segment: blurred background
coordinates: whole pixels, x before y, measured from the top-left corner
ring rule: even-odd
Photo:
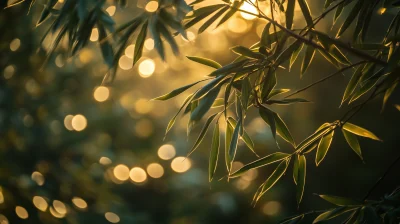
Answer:
[[[13,8],[3,9],[8,1],[1,1],[0,30],[0,223],[196,223],[276,223],[283,218],[303,212],[328,208],[331,206],[313,194],[329,194],[362,198],[399,152],[399,112],[392,106],[399,103],[398,92],[390,99],[387,109],[380,115],[381,99],[374,101],[351,121],[372,131],[385,141],[381,142],[360,139],[365,161],[365,165],[350,148],[340,134],[335,135],[332,148],[323,163],[316,170],[313,153],[308,156],[308,172],[304,199],[300,207],[296,206],[295,189],[291,175],[287,175],[253,207],[250,202],[258,186],[267,178],[275,167],[269,166],[254,170],[237,179],[217,181],[226,174],[222,152],[214,181],[208,183],[208,159],[211,142],[211,131],[189,159],[184,159],[202,127],[197,127],[191,136],[186,137],[187,117],[179,117],[175,126],[163,141],[166,126],[188,94],[195,88],[165,103],[149,100],[184,85],[200,80],[212,70],[188,60],[184,56],[196,56],[212,58],[222,64],[228,63],[236,57],[228,48],[237,45],[250,46],[259,40],[265,22],[248,15],[239,13],[218,29],[211,29],[198,36],[196,26],[188,30],[188,39],[176,37],[181,49],[181,56],[175,57],[169,52],[166,62],[161,61],[154,49],[154,41],[148,36],[143,57],[133,68],[131,55],[135,45],[129,46],[119,61],[119,68],[116,79],[111,86],[100,86],[107,69],[98,46],[98,29],[92,29],[90,45],[75,57],[67,57],[66,42],[61,44],[55,54],[48,56],[46,52],[54,39],[51,35],[40,43],[49,21],[34,27],[43,5],[37,4],[29,10],[29,0]],[[346,111],[347,106],[339,107],[341,96],[349,79],[348,75],[338,76],[299,95],[314,103],[275,107],[288,125],[296,141],[300,142],[324,122],[338,120]],[[279,87],[296,90],[331,73],[335,70],[318,54],[304,78],[299,79],[300,62],[295,63],[291,71],[283,70],[278,72]],[[246,129],[255,142],[257,153],[262,157],[278,150],[269,129],[255,110],[249,112],[246,121]],[[146,8],[147,0],[130,0],[127,8],[122,9],[109,0],[105,10],[121,25]],[[369,41],[378,41],[392,16],[391,12],[376,11],[379,24],[374,24],[369,35]],[[391,172],[371,196],[376,199],[393,190],[400,182],[399,172]],[[236,169],[257,158],[241,143],[234,165]],[[337,30],[329,16],[316,28],[323,31]],[[311,10],[318,13],[323,1],[312,1]],[[296,13],[296,26],[302,27],[304,23],[301,13]],[[292,152],[291,146],[280,140],[281,151]],[[244,5],[244,10],[255,10],[249,5]],[[264,4],[263,9],[268,13],[268,5]],[[276,19],[285,20],[283,14]],[[226,129],[221,125],[221,134]]]

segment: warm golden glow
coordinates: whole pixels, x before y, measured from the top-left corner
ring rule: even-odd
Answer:
[[[73,197],[72,200],[73,204],[78,208],[83,209],[87,208],[87,204],[86,201],[81,198],[77,197]]]
[[[151,1],[147,3],[145,7],[145,10],[148,12],[155,12],[158,8],[159,5],[157,1]]]
[[[116,10],[116,6],[109,6],[106,10],[107,13],[111,16],[113,16],[115,14]]]
[[[4,196],[2,191],[0,191],[0,204],[4,203]],[[0,187],[0,189],[1,189],[1,188]],[[1,223],[0,222],[0,224],[1,224]]]
[[[98,41],[99,37],[99,33],[97,28],[93,28],[91,33],[90,40],[91,41],[93,42]]]
[[[268,201],[270,202],[266,202],[262,208],[262,210],[264,214],[269,216],[273,216],[279,213],[281,209],[281,205],[280,202],[276,201]]]
[[[120,164],[118,165],[114,168],[113,173],[116,179],[120,180],[121,181],[125,181],[129,179],[129,172],[130,172],[128,167],[126,165]]]
[[[135,128],[135,134],[140,137],[146,138],[150,136],[153,132],[154,130],[152,122],[148,119],[141,119],[136,123]]]
[[[87,125],[87,120],[84,115],[78,114],[73,117],[71,122],[73,129],[77,131],[81,131],[85,129]]]
[[[33,199],[33,203],[36,208],[44,212],[45,211],[47,210],[48,206],[48,204],[46,200],[42,197],[38,196],[34,196]]]
[[[10,50],[13,51],[17,51],[20,47],[21,43],[20,39],[17,38],[13,39],[10,43]]]
[[[64,125],[67,130],[71,131],[75,130],[74,129],[72,125],[72,120],[74,116],[72,115],[67,115],[64,119]]]
[[[106,214],[105,212],[105,217],[107,220],[108,221],[112,223],[118,223],[120,220],[119,216],[116,214],[111,212],[107,212]]]
[[[154,178],[158,178],[162,177],[164,173],[164,169],[163,168],[160,164],[156,163],[152,163],[147,166],[147,172],[150,177]]]
[[[24,207],[18,206],[16,206],[15,211],[18,217],[22,219],[26,219],[30,216],[29,215],[27,211]]]
[[[31,178],[34,181],[40,186],[42,186],[45,182],[44,176],[39,172],[36,171],[32,173]]]
[[[241,12],[240,13],[240,14],[244,19],[249,20],[253,20],[258,17],[256,16],[251,14],[256,14],[257,16],[258,12],[258,11],[256,7],[249,3],[245,1],[240,8],[242,10],[247,11],[245,12]],[[248,13],[245,13],[247,12],[250,12]]]
[[[135,108],[136,112],[142,114],[146,114],[150,112],[153,108],[153,103],[151,102],[147,99],[140,99],[135,102]]]
[[[191,32],[192,31],[187,31],[186,35],[187,37],[187,39],[182,36],[181,36],[183,40],[187,42],[192,41],[194,41],[196,37],[195,33]]]
[[[99,163],[103,165],[109,165],[113,162],[112,161],[110,158],[106,157],[102,157],[99,159]]]
[[[171,164],[171,168],[176,172],[178,173],[182,173],[185,172],[190,169],[191,165],[191,163],[189,159],[184,157],[176,157],[176,158],[172,160]]]
[[[228,29],[228,30],[234,33],[243,33],[247,31],[248,27],[248,26],[245,20],[238,18],[234,18],[229,20],[228,21],[228,25],[227,23]]]
[[[164,144],[166,145],[162,145],[158,150],[158,154],[159,158],[163,159],[164,160],[169,160],[173,158],[176,154],[176,151],[173,145],[169,144]]]
[[[109,98],[110,92],[108,88],[104,86],[101,86],[96,88],[93,95],[94,95],[95,100],[99,102],[103,102],[107,100]]]
[[[144,78],[150,77],[154,72],[155,70],[155,64],[153,60],[151,59],[148,59],[144,60],[140,63],[138,68],[140,76]]]
[[[144,43],[144,47],[148,50],[150,50],[154,49],[154,40],[151,38],[147,38],[149,39],[146,39]]]
[[[3,75],[5,79],[9,79],[12,78],[13,74],[14,76],[15,69],[13,65],[8,65],[4,70],[4,71]]]
[[[125,55],[124,55],[120,57],[119,62],[119,67],[124,70],[128,70],[132,68],[133,66],[133,59],[128,57]]]
[[[54,200],[53,202],[53,206],[56,212],[62,215],[65,215],[67,213],[67,209],[64,203],[58,200]]]
[[[131,59],[135,58],[134,57],[134,55],[135,45],[133,44],[131,45],[129,45],[125,50],[125,56],[126,56]]]
[[[0,224],[9,224],[9,222],[7,218],[8,217],[3,216],[5,215],[0,214]]]
[[[139,183],[143,182],[147,179],[147,175],[146,173],[142,168],[138,167],[135,167],[130,170],[130,174],[129,175],[132,181]]]

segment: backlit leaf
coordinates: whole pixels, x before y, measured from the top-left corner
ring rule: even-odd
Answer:
[[[315,48],[307,44],[305,52],[305,56],[304,57],[301,66],[301,70],[300,75],[302,78],[302,75],[306,72],[314,57],[315,53]]]
[[[304,192],[306,177],[306,159],[304,155],[299,155],[298,160],[298,168],[297,181],[297,185],[296,198],[298,206],[299,206],[302,200]]]
[[[200,57],[190,56],[186,56],[188,59],[201,64],[217,69],[222,67],[219,63],[210,59]]]
[[[187,156],[188,157],[195,151],[202,141],[203,140],[206,133],[211,123],[218,114],[218,113],[211,115],[207,120],[202,129],[195,143],[192,148],[189,152]]]
[[[346,122],[343,126],[342,128],[347,131],[352,133],[356,135],[368,138],[375,140],[382,141],[376,135],[369,131],[363,128],[348,122]]]
[[[211,182],[212,180],[217,167],[218,158],[220,145],[220,139],[219,126],[218,122],[216,122],[214,130],[213,135],[211,148],[209,160],[209,181]]]
[[[362,204],[362,203],[353,199],[349,198],[342,197],[329,195],[319,195],[321,198],[333,204],[340,206],[353,206]]]
[[[315,161],[317,166],[320,164],[325,157],[329,149],[333,138],[334,133],[333,129],[331,132],[322,137],[318,145],[316,156],[316,160]]]
[[[342,132],[347,142],[354,152],[363,160],[362,154],[358,139],[357,140],[357,136],[343,129],[342,128]]]
[[[289,159],[285,159],[279,164],[273,172],[263,184],[262,190],[261,191],[258,195],[256,199],[257,202],[258,200],[258,199],[276,184],[279,180],[285,173],[287,169],[289,161],[287,160]]]
[[[155,98],[151,100],[159,100],[164,101],[172,98],[178,95],[200,82],[202,82],[206,80],[202,80],[197,82],[196,82],[179,88],[174,90],[169,93],[163,95]]]

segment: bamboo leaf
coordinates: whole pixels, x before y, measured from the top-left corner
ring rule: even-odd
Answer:
[[[198,33],[199,34],[203,32],[213,23],[223,14],[231,7],[228,6],[226,6],[221,9],[209,19],[199,28]]]
[[[269,104],[274,104],[283,105],[287,105],[295,103],[309,103],[310,101],[300,98],[285,98],[287,99],[277,100],[268,100],[264,103]]]
[[[242,123],[242,119],[240,118],[238,121],[238,122],[233,131],[232,136],[231,142],[229,146],[229,160],[231,164],[234,160],[236,154],[238,141],[239,137],[239,133],[241,128]]]
[[[345,213],[357,209],[357,207],[339,207],[328,211],[321,214],[315,219],[314,218],[313,224],[332,219]]]
[[[336,36],[337,38],[341,36],[347,29],[355,19],[358,15],[362,6],[363,1],[359,0],[353,8],[346,19],[343,23],[341,27],[340,27],[338,32]]]
[[[379,141],[383,141],[376,136],[376,135],[369,131],[363,128],[348,122],[346,122],[343,126],[342,128],[347,131],[352,133],[356,135],[368,138]]]
[[[200,57],[190,56],[186,56],[189,60],[205,65],[213,68],[218,69],[222,67],[219,63],[210,59]]]
[[[195,143],[192,148],[189,152],[187,156],[188,157],[195,151],[202,141],[203,140],[206,133],[211,123],[218,114],[218,113],[211,115],[207,120],[202,129]]]
[[[226,124],[225,137],[225,161],[228,173],[231,169],[231,163],[229,155],[229,151],[232,137],[233,131],[233,129],[231,125],[229,125],[228,120]]]
[[[362,203],[353,199],[349,198],[342,197],[329,195],[320,195],[318,196],[325,200],[333,204],[340,206],[352,206],[361,205]]]
[[[313,27],[313,21],[310,10],[308,5],[307,0],[298,0],[298,3],[300,7],[306,22],[308,27],[310,28]]]
[[[258,195],[256,199],[257,202],[269,189],[270,189],[274,186],[285,173],[287,169],[289,161],[287,160],[289,159],[285,159],[279,164],[273,172],[268,178],[262,185],[263,185],[261,192]]]
[[[315,161],[317,166],[320,164],[325,157],[329,149],[333,138],[334,133],[333,129],[331,132],[322,137],[318,145],[316,156],[316,160]]]
[[[330,125],[329,123],[325,123],[316,131],[311,135],[304,140],[296,147],[297,151],[301,152],[307,147],[311,145],[320,138],[326,134],[330,131],[329,125]]]
[[[274,96],[281,94],[286,93],[290,91],[290,89],[273,89],[270,94],[269,94],[267,98],[268,98],[268,99],[273,97]]]
[[[209,182],[211,182],[215,173],[217,166],[219,152],[220,144],[220,139],[219,126],[218,122],[216,122],[214,130],[213,135],[211,148],[209,162]]]
[[[259,59],[263,59],[265,58],[263,54],[257,52],[253,52],[253,51],[243,46],[236,46],[230,49],[236,54],[241,55],[250,58]]]
[[[303,48],[304,44],[301,43],[299,47],[294,51],[293,52],[290,58],[289,70],[289,72],[291,68],[298,57],[299,54]]]
[[[172,98],[176,96],[177,96],[193,86],[201,82],[202,82],[206,80],[202,80],[191,84],[181,87],[170,92],[161,96],[151,99],[153,100],[157,100],[164,101]]]
[[[300,215],[286,219],[281,221],[280,224],[296,224],[301,223],[302,219],[304,218],[304,214],[302,214]]]
[[[293,20],[294,16],[295,2],[295,0],[288,0],[286,12],[285,14],[286,18],[286,28],[288,29],[292,29]]]
[[[243,106],[244,110],[248,110],[247,109],[249,103],[249,99],[251,94],[252,89],[249,78],[247,77],[242,80],[241,91],[241,99]]]
[[[297,185],[298,180],[299,166],[300,161],[299,160],[299,156],[301,155],[297,154],[293,156],[296,158],[294,159],[293,168],[293,180],[296,185]]]
[[[362,75],[362,71],[364,67],[365,66],[359,66],[354,73],[347,86],[343,96],[341,104],[347,100],[349,98],[356,88],[359,81]]]
[[[143,48],[146,36],[147,36],[147,32],[148,22],[147,20],[142,26],[142,27],[140,31],[136,40],[135,46],[134,55],[133,65],[135,65],[137,61],[141,58],[143,50]]]
[[[257,168],[264,166],[283,160],[288,157],[290,156],[290,154],[278,152],[276,152],[264,157],[254,161],[245,165],[241,168],[228,176],[231,178],[239,177],[240,176],[249,170]]]
[[[159,24],[157,15],[154,15],[150,17],[149,22],[149,30],[152,37],[154,41],[154,47],[157,51],[162,60],[165,61],[165,55],[164,46],[160,35],[161,35],[158,24]]]
[[[297,181],[297,185],[296,198],[298,206],[299,206],[302,200],[304,192],[306,177],[306,159],[304,155],[300,155],[298,158],[298,168]]]
[[[243,141],[250,150],[258,157],[259,157],[257,153],[255,152],[254,148],[254,144],[252,140],[244,128],[243,130],[243,134],[241,136]],[[232,128],[233,130],[236,127],[237,123],[235,119],[231,117],[228,117],[228,121]]]
[[[306,48],[305,55],[303,59],[301,67],[301,71],[300,76],[302,77],[305,72],[306,72],[314,57],[315,53],[315,48],[309,45],[307,45]]]
[[[359,142],[356,136],[350,132],[346,131],[347,130],[342,129],[342,132],[347,142],[354,152],[363,160],[361,149]]]
[[[193,111],[191,114],[190,119],[191,122],[200,120],[208,111],[211,107],[217,97],[220,90],[220,86],[213,89],[208,93],[201,99],[200,98],[199,104]]]
[[[263,100],[269,95],[276,85],[277,83],[276,75],[274,71],[271,69],[269,69],[268,72],[265,72],[264,70],[264,76],[265,78],[261,93],[262,93],[261,96]]]
[[[111,68],[113,65],[114,58],[114,54],[112,46],[109,40],[101,41],[107,37],[107,34],[104,27],[101,23],[98,23],[97,25],[99,33],[99,39],[100,47],[102,54],[103,58],[107,65]]]
[[[223,4],[218,4],[216,5],[212,5],[201,8],[198,9],[193,12],[194,14],[194,18],[185,24],[185,29],[187,29],[191,27],[199,22],[205,18],[210,15],[217,10],[227,5]]]
[[[176,118],[178,115],[189,101],[192,99],[193,95],[194,94],[190,94],[184,101],[182,104],[182,105],[178,111],[174,116],[169,122],[166,129],[165,133],[164,138],[165,139],[168,133],[175,123],[176,119]]]
[[[238,6],[242,3],[239,1],[234,1],[231,8],[230,9],[219,22],[216,27],[216,28],[223,24],[224,23],[230,18],[237,12],[237,10]]]

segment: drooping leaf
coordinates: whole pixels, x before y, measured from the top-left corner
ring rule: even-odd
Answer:
[[[280,222],[278,223],[281,224],[296,224],[301,223],[302,219],[303,221],[304,215],[305,214],[303,214],[293,217],[291,217],[287,219],[283,220]]]
[[[298,206],[299,206],[302,200],[304,192],[306,177],[306,159],[304,155],[300,155],[298,158],[298,167],[297,182],[296,180],[297,184],[296,198]]]
[[[202,129],[195,143],[189,152],[187,156],[188,157],[195,151],[202,141],[203,140],[206,133],[211,123],[218,114],[218,113],[211,115],[207,120]]]
[[[359,81],[362,75],[362,71],[364,67],[365,66],[359,66],[354,73],[352,77],[347,86],[343,96],[341,104],[347,100],[349,98],[356,88]]]
[[[203,32],[213,23],[220,17],[231,7],[228,6],[226,6],[222,8],[209,19],[198,29],[198,32],[199,34]]]
[[[242,80],[241,91],[241,99],[243,106],[244,110],[248,110],[247,109],[249,103],[249,99],[251,94],[252,89],[249,78],[247,77]]]
[[[253,51],[243,46],[236,46],[230,49],[235,53],[239,55],[241,55],[245,57],[257,59],[263,59],[265,58],[263,54],[256,52]]]
[[[264,70],[264,75],[265,79],[263,85],[261,93],[261,96],[263,100],[269,95],[276,85],[277,83],[276,74],[274,70],[273,69],[269,69],[268,72],[265,72]]]
[[[255,152],[254,148],[254,144],[247,132],[243,128],[243,134],[241,136],[242,139],[245,143],[248,148],[258,157],[259,157],[257,153]],[[231,117],[228,117],[228,124],[232,126],[232,130],[233,129],[236,127],[237,123],[235,119]]]
[[[300,161],[299,160],[299,156],[301,155],[297,154],[295,155],[294,156],[293,171],[293,180],[296,185],[297,185],[298,180],[299,166]]]
[[[184,101],[182,104],[182,105],[175,115],[174,116],[169,122],[166,129],[165,133],[164,138],[165,139],[168,133],[171,129],[175,123],[176,119],[176,118],[178,115],[189,101],[191,100],[194,94],[190,94]]]
[[[389,98],[392,94],[396,88],[398,84],[398,81],[397,81],[393,83],[385,92],[383,100],[382,109],[381,111],[383,111],[387,102]]]
[[[177,44],[177,43],[174,38],[170,32],[163,23],[164,22],[159,21],[157,24],[157,28],[159,32],[164,38],[168,43],[172,50],[174,54],[175,55],[179,55],[179,48]]]
[[[290,154],[278,152],[276,152],[264,157],[247,164],[243,166],[243,167],[231,174],[230,175],[231,178],[239,177],[240,176],[249,170],[257,168],[271,164],[282,160],[290,156]]]
[[[257,202],[269,189],[270,189],[274,186],[285,173],[287,169],[289,161],[287,160],[289,159],[285,159],[279,164],[273,172],[263,184],[262,190],[261,191],[258,195],[256,199]]]
[[[287,29],[291,29],[292,27],[294,15],[295,4],[295,0],[288,0],[285,16],[286,16],[286,27]]]
[[[347,142],[354,152],[363,160],[362,154],[358,139],[357,139],[356,135],[352,134],[352,133],[347,131],[343,129],[342,128],[342,132]]]
[[[198,81],[194,83],[181,87],[170,92],[161,96],[151,99],[154,100],[159,100],[164,101],[172,98],[176,96],[177,96],[193,86],[197,84],[206,80],[208,79],[206,79],[204,80]]]
[[[298,3],[302,12],[308,27],[311,28],[313,25],[313,20],[311,14],[310,9],[308,5],[307,0],[298,0]]]
[[[352,206],[361,205],[362,203],[356,200],[349,198],[342,197],[329,195],[320,195],[318,196],[325,200],[329,202],[338,206]]]
[[[336,37],[340,37],[347,29],[355,19],[358,15],[362,6],[363,1],[357,1],[357,2],[352,9],[349,14],[345,21],[344,21],[337,34]]]
[[[302,77],[305,72],[306,72],[314,57],[315,53],[315,48],[307,44],[305,52],[305,56],[304,57],[301,65],[301,69],[300,76]]]
[[[211,107],[217,97],[220,90],[220,87],[217,87],[213,89],[208,93],[201,99],[200,98],[199,104],[193,111],[191,114],[190,119],[190,121],[199,121],[208,111]]]
[[[321,214],[315,219],[314,218],[313,224],[315,223],[319,223],[323,221],[329,220],[336,217],[341,215],[347,212],[352,211],[358,208],[356,207],[339,207],[328,211]]]
[[[141,58],[143,50],[145,39],[147,35],[148,20],[142,26],[142,27],[140,31],[136,40],[134,54],[133,65],[135,65],[137,61]]]
[[[220,139],[219,126],[218,122],[216,122],[214,130],[213,135],[211,148],[209,160],[209,182],[211,182],[215,173],[217,166],[219,152],[220,144]]]
[[[163,42],[162,43],[161,35],[159,27],[159,20],[157,15],[152,15],[149,19],[149,25],[148,25],[150,33],[154,41],[154,47],[159,55],[164,62],[165,60],[165,54]]]
[[[329,125],[331,124],[327,123],[325,124],[324,124],[316,131],[311,135],[301,142],[296,148],[297,151],[301,152],[306,148],[311,145],[319,139],[330,131]]]
[[[320,164],[325,157],[329,149],[333,138],[334,133],[333,129],[331,132],[322,137],[318,145],[316,156],[316,160],[315,161],[317,166]]]
[[[293,137],[292,137],[290,132],[286,125],[279,115],[275,112],[271,110],[266,107],[260,107],[259,112],[262,119],[270,126],[272,134],[273,134],[274,138],[277,132],[285,141],[286,141],[295,146],[295,143]]]
[[[298,58],[299,54],[303,48],[304,44],[301,43],[299,47],[296,47],[298,48],[294,51],[293,52],[290,58],[289,70],[289,72],[292,67],[297,58]]]
[[[201,64],[217,69],[222,67],[219,63],[210,59],[200,57],[190,56],[186,56],[188,59]]]
[[[232,7],[230,7],[230,9],[222,18],[219,22],[216,27],[218,27],[224,23],[230,18],[237,12],[237,8],[240,6],[241,2],[239,1],[234,1],[232,5]]]
[[[356,135],[368,138],[379,141],[382,141],[376,135],[369,131],[363,128],[348,122],[346,122],[343,126],[342,128],[347,131],[352,133]]]
[[[273,89],[270,94],[269,94],[267,98],[269,99],[277,95],[289,92],[291,90],[289,89]]]
[[[295,103],[307,103],[311,102],[305,99],[299,98],[285,98],[287,99],[277,100],[268,100],[264,103],[269,104],[274,104],[283,105],[287,105]]]
[[[220,76],[222,77],[217,77],[209,82],[200,89],[199,90],[194,96],[194,100],[200,99],[202,98],[214,89],[217,88],[219,88],[221,83],[220,84],[221,80],[225,77]]]
[[[98,23],[97,25],[99,33],[99,37],[100,47],[102,54],[103,58],[107,65],[111,68],[113,65],[114,58],[114,54],[112,46],[109,40],[105,40],[105,39],[107,36],[107,34],[104,27],[101,23]],[[101,41],[102,40],[104,41]]]
[[[227,120],[226,124],[225,137],[225,164],[226,162],[227,171],[230,172],[231,168],[231,163],[229,155],[229,151],[232,137],[233,131],[233,129],[231,125],[230,126]]]
[[[225,4],[218,4],[216,5],[212,5],[203,7],[193,11],[193,14],[194,18],[192,19],[184,25],[186,30],[199,22],[219,9],[226,6]]]
[[[242,119],[240,118],[237,123],[233,131],[232,136],[231,142],[229,146],[229,160],[231,164],[234,160],[236,154],[238,141],[239,137],[239,133],[241,128],[242,123]]]

